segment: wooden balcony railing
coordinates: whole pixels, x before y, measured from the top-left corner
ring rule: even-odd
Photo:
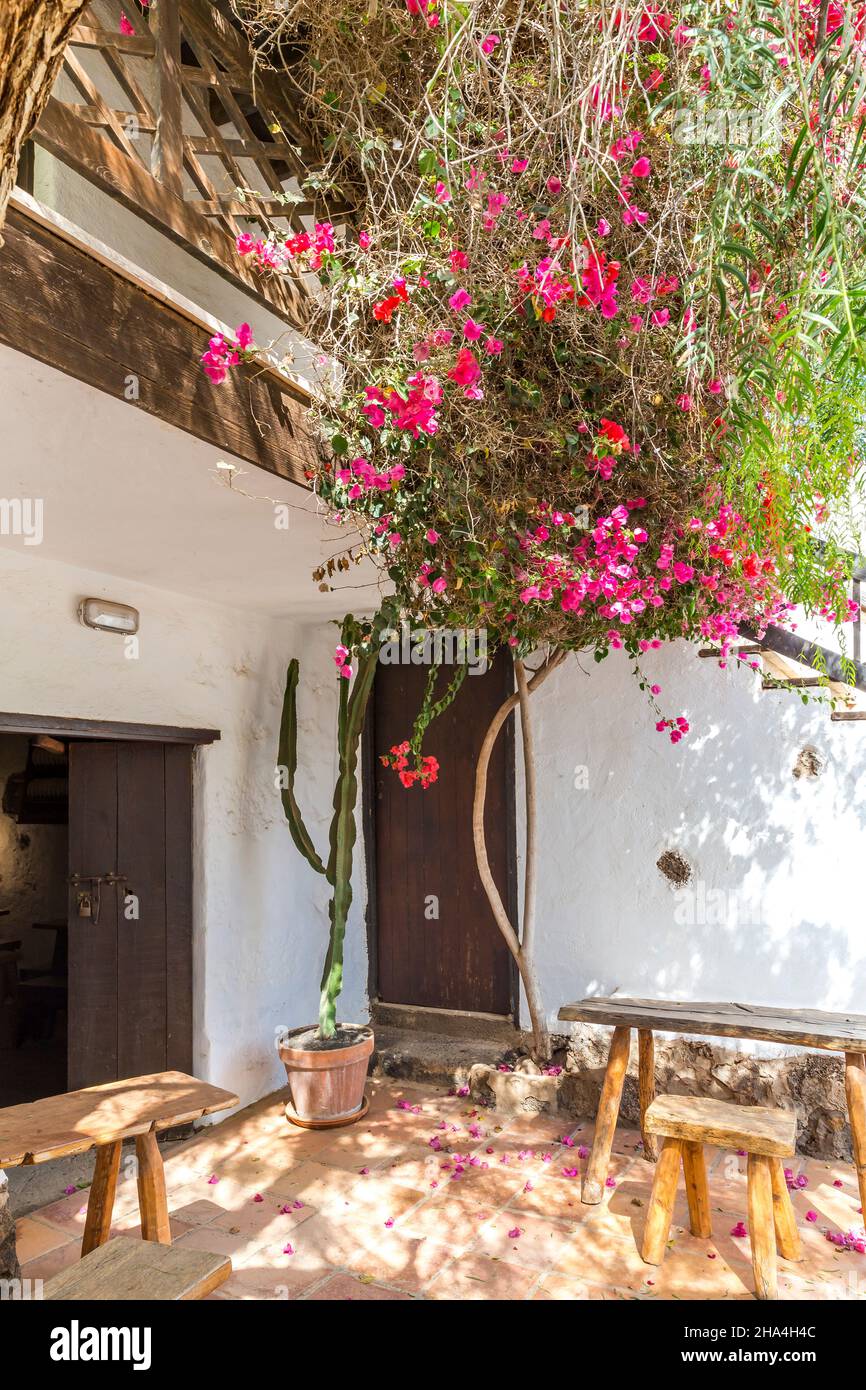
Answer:
[[[262,278],[235,253],[235,237],[243,230],[275,231],[286,237],[317,217],[337,220],[343,210],[304,199],[298,184],[321,160],[271,73],[254,69],[246,39],[210,0],[160,0],[145,12],[128,4],[135,34],[121,32],[119,0],[93,0],[72,37],[61,74],[33,137],[37,144],[298,327],[305,323],[307,292],[301,277]],[[282,202],[281,192],[298,201]]]

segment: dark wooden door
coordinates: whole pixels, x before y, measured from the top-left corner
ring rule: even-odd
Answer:
[[[69,885],[69,1089],[167,1069],[191,1071],[192,964],[192,750],[189,746],[151,742],[73,742],[70,746],[69,783],[69,872],[80,880]],[[91,892],[92,916],[80,916],[78,894]],[[120,882],[100,882],[98,896],[88,877],[120,875]]]
[[[506,1015],[513,1010],[513,980],[511,956],[496,925],[477,872],[472,837],[472,811],[476,757],[492,716],[512,689],[512,663],[498,658],[485,675],[468,675],[453,705],[429,728],[423,749],[440,760],[439,781],[428,789],[404,789],[393,770],[382,767],[378,756],[408,736],[422,697],[429,668],[407,664],[378,666],[373,703],[375,880],[375,949],[377,994],[382,1002]],[[513,759],[510,727],[500,735],[490,766],[485,822],[491,867],[504,902],[513,907]],[[451,670],[444,668],[436,691],[443,692]]]

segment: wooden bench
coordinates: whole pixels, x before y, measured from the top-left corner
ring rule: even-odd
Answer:
[[[178,1246],[166,1246],[119,1236],[96,1249],[48,1281],[42,1292],[45,1301],[191,1301],[203,1299],[228,1278],[232,1271],[231,1261],[225,1256]]]
[[[653,1101],[645,1115],[646,1130],[664,1140],[655,1175],[641,1251],[645,1263],[661,1265],[665,1252],[675,1201],[680,1162],[684,1170],[691,1234],[708,1240],[712,1234],[709,1193],[704,1154],[704,1144],[742,1150],[748,1154],[747,1187],[749,1229],[756,1294],[759,1299],[777,1299],[776,1247],[785,1259],[797,1261],[802,1257],[801,1243],[781,1160],[795,1152],[796,1121],[793,1114],[779,1109],[745,1106],[690,1096],[662,1096]]]
[[[846,1093],[862,1208],[866,1209],[866,1015],[834,1013],[811,1010],[786,1010],[747,1004],[636,999],[623,997],[597,997],[566,1005],[558,1011],[560,1020],[613,1025],[614,1029],[598,1110],[592,1151],[582,1183],[582,1202],[594,1205],[602,1200],[630,1051],[631,1029],[638,1029],[639,1096],[645,1156],[653,1161],[657,1155],[655,1136],[646,1129],[645,1116],[654,1097],[654,1031],[660,1031],[777,1042],[801,1047],[842,1052],[845,1056]]]
[[[23,1164],[28,1165],[96,1149],[95,1169],[89,1197],[82,1249],[82,1257],[108,1241],[123,1141],[134,1137],[138,1167],[138,1190],[143,1240],[169,1245],[171,1241],[163,1162],[157,1143],[157,1132],[240,1104],[236,1095],[180,1072],[166,1072],[115,1081],[0,1110],[0,1169]]]

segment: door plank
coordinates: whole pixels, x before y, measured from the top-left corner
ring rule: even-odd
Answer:
[[[192,1071],[192,1011],[193,989],[192,932],[192,835],[193,749],[189,746],[165,745],[165,858],[166,954],[167,983],[166,996],[166,1065],[170,1070]]]
[[[68,909],[69,943],[68,1082],[70,1089],[113,1080],[118,1076],[117,937],[117,889],[102,884],[99,923],[78,916],[75,887],[70,884]],[[69,873],[102,874],[115,870],[117,854],[117,746],[109,743],[69,744]]]
[[[119,891],[117,977],[119,1037],[118,1042],[118,1076],[166,1071],[167,993],[166,916],[165,758],[163,745],[126,743],[118,745],[118,873],[128,875],[127,891],[134,895],[139,915],[137,920],[124,916],[122,887]]]

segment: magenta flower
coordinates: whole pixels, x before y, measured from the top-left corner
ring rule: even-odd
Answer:
[[[739,1220],[730,1232],[731,1236],[737,1238],[745,1238],[748,1234],[747,1228],[742,1220]]]
[[[812,1223],[817,1222],[818,1218],[818,1213],[811,1209],[806,1213],[805,1219]]]
[[[508,1239],[516,1239],[520,1237],[521,1233],[521,1229],[519,1227],[515,1227],[508,1231]]]
[[[500,37],[496,34],[490,33],[480,43],[480,49],[485,55],[489,56],[501,42]]]

